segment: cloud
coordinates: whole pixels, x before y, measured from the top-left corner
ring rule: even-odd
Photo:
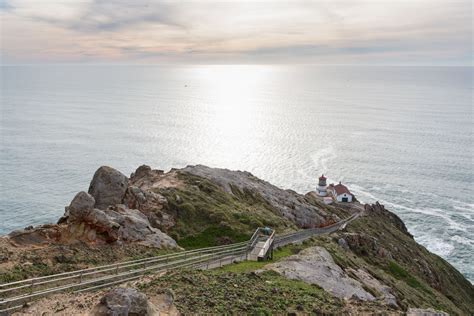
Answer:
[[[250,63],[276,62],[281,63],[344,63],[350,60],[369,63],[375,59],[388,64],[401,62],[417,64],[424,63],[467,63],[472,54],[472,13],[470,1],[454,0],[373,1],[368,0],[346,1],[341,0],[297,1],[188,1],[184,2],[135,0],[136,1],[74,0],[50,1],[12,0],[0,6],[2,29],[2,48],[5,56],[15,56],[15,60],[54,62],[151,62],[199,63],[203,62]]]

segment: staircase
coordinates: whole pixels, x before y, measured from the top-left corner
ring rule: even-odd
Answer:
[[[261,229],[261,227],[258,231],[258,236],[257,241],[251,252],[250,252],[248,256],[248,260],[255,261],[263,261],[269,258],[273,258],[273,247],[275,235],[275,230]],[[269,231],[272,233],[268,236]]]

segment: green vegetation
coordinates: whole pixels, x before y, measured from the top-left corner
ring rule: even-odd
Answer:
[[[170,253],[170,250],[160,249],[155,249],[144,246],[136,245],[109,245],[90,247],[80,244],[74,244],[70,248],[64,246],[56,247],[52,246],[48,248],[31,250],[23,253],[16,258],[20,263],[9,268],[0,268],[0,283],[7,283],[31,278],[76,270],[123,261],[133,260]]]
[[[303,282],[286,279],[275,273],[269,271],[258,274],[252,273],[232,273],[220,269],[215,271],[196,271],[184,270],[160,277],[149,283],[140,285],[140,289],[146,293],[152,295],[164,288],[171,288],[174,294],[176,306],[182,314],[247,314],[258,315],[281,314],[291,312],[323,314],[328,313],[336,313],[344,307],[344,302],[335,298],[320,288]]]
[[[349,252],[345,252],[339,247],[328,247],[336,262],[342,266],[347,266],[363,268],[387,285],[391,287],[401,307],[405,308],[412,307],[430,307],[445,311],[453,315],[462,315],[474,309],[474,287],[456,270],[448,263],[437,255],[431,253],[414,241],[412,237],[403,232],[394,221],[391,213],[386,212],[385,214],[371,214],[351,223],[347,228],[349,233],[366,235],[376,239],[376,243],[370,247],[366,245],[354,245]],[[380,249],[384,249],[388,255],[380,255]],[[359,246],[364,251],[358,251]]]
[[[388,272],[396,278],[404,281],[409,285],[414,288],[418,288],[421,289],[426,290],[424,286],[422,286],[420,282],[401,267],[397,264],[395,262],[391,261],[388,265]]]
[[[233,194],[229,194],[213,183],[206,179],[186,173],[180,173],[179,178],[186,184],[184,187],[176,188],[157,189],[157,192],[166,197],[168,201],[167,211],[175,217],[176,224],[169,232],[170,236],[176,239],[180,245],[186,248],[192,248],[205,247],[242,241],[249,238],[257,227],[268,226],[276,229],[280,232],[296,229],[295,225],[288,220],[278,215],[276,211],[257,193],[246,190],[242,192],[237,188],[231,187]]]
[[[22,266],[16,265],[10,270],[5,272],[0,273],[0,283],[6,283],[21,280],[32,277],[36,276],[40,276],[54,274],[55,270],[48,265],[41,263],[34,264],[27,266]],[[62,272],[64,269],[56,267],[57,270]]]
[[[242,234],[238,232],[225,228],[217,226],[209,226],[204,230],[196,235],[189,236],[179,239],[179,244],[186,249],[194,249],[208,247],[213,246],[218,244],[231,243],[246,241],[250,239],[250,235],[246,234]]]

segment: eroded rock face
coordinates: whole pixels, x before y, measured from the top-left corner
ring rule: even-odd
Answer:
[[[37,245],[48,244],[52,242],[56,241],[60,239],[62,233],[62,229],[58,225],[46,224],[33,228],[29,227],[24,229],[16,230],[7,235],[10,241],[17,245]]]
[[[91,315],[96,316],[144,316],[159,315],[159,313],[153,304],[149,302],[145,294],[139,292],[132,288],[116,288],[107,293],[100,301],[100,302],[92,311]]]
[[[286,277],[286,278],[300,280],[312,284],[316,284],[328,292],[337,297],[347,299],[353,299],[365,301],[374,301],[375,297],[363,289],[362,284],[358,281],[350,277],[336,264],[327,250],[321,247],[312,247],[304,250],[298,254],[286,258],[278,262],[265,266],[265,269],[273,270]]]
[[[95,173],[89,187],[88,193],[94,197],[95,201],[95,208],[105,210],[110,205],[122,204],[121,203],[128,186],[128,178],[117,170],[107,166],[101,166]]]
[[[152,227],[146,215],[137,210],[127,208],[125,205],[118,205],[112,208],[106,210],[94,209],[82,213],[83,217],[79,218],[75,218],[69,222],[68,231],[70,235],[65,235],[65,239],[75,240],[76,239],[94,243],[101,242],[135,242],[152,247],[163,248],[173,248],[177,247],[176,242],[170,237],[158,229]]]

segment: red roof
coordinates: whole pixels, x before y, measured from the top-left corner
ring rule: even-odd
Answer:
[[[346,193],[352,195],[348,188],[340,183],[336,185],[335,184],[334,189],[337,195],[338,195]]]
[[[319,176],[319,180],[326,180],[327,179],[324,175],[324,173],[320,178]]]

